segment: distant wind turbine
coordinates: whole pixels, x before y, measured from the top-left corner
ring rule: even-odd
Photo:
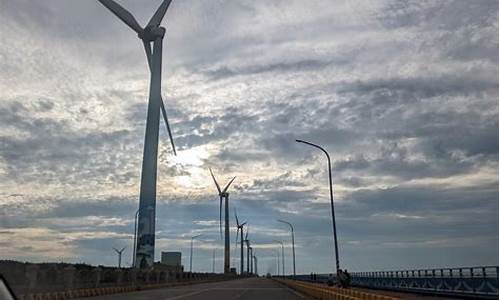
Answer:
[[[222,190],[217,182],[215,177],[211,169],[209,169],[212,177],[217,188],[219,194],[220,202],[219,210],[220,218],[220,233],[222,237],[222,202],[225,198],[225,229],[224,242],[225,240],[224,249],[224,274],[230,273],[230,245],[229,222],[229,194],[227,191],[229,187],[235,179],[237,177],[233,177]]]
[[[247,226],[247,231],[245,235],[245,238],[244,242],[246,243],[247,251],[247,273],[250,274],[250,251],[251,247],[250,244],[250,240],[248,238],[249,230],[249,226]]]
[[[244,272],[244,248],[243,229],[247,222],[244,222],[240,224],[237,216],[236,209],[235,212],[234,210],[237,227],[236,240],[236,244],[238,241],[238,233],[240,233],[240,249],[241,253],[240,260],[240,274],[243,274]]]
[[[161,94],[161,81],[162,47],[163,39],[165,32],[165,28],[160,26],[162,20],[172,0],[164,0],[150,20],[148,24],[143,28],[137,22],[133,15],[113,0],[97,0],[107,8],[122,21],[138,34],[143,43],[146,54],[148,65],[151,73],[145,137],[141,178],[139,213],[138,239],[136,247],[136,252],[135,267],[138,263],[141,267],[148,267],[152,266],[154,261],[155,231],[156,183],[157,179],[157,164],[160,111],[161,111],[167,128],[174,154],[176,154],[175,146],[173,140],[165,108]],[[142,209],[150,206],[154,208],[149,211]],[[150,47],[153,42],[153,49]]]
[[[118,254],[118,268],[121,268],[121,262],[122,254],[126,247],[124,247],[120,250],[117,249],[113,247],[114,251]]]

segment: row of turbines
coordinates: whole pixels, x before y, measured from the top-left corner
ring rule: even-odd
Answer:
[[[154,265],[155,240],[156,201],[158,149],[160,116],[161,114],[165,123],[173,153],[176,156],[176,151],[161,91],[162,69],[162,57],[163,41],[166,30],[161,24],[164,17],[171,4],[172,0],[163,0],[158,8],[149,21],[146,26],[142,27],[130,12],[113,0],[97,0],[135,32],[142,43],[146,56],[147,66],[150,73],[150,80],[143,156],[139,200],[139,208],[136,213],[133,261],[133,267],[148,268]],[[235,178],[231,179],[222,190],[215,179],[212,171],[210,170],[218,191],[220,200],[219,211],[219,226],[222,235],[222,203],[224,199],[225,230],[224,239],[224,273],[230,273],[229,209],[229,194],[227,190]],[[320,149],[327,155],[328,159],[330,186],[330,194],[335,250],[336,270],[339,270],[338,248],[334,214],[332,182],[330,160],[328,153],[319,146],[305,141],[297,140],[297,142],[305,143]],[[238,233],[241,229],[240,243],[243,254],[243,240],[247,247],[247,266],[252,248],[248,236],[248,227],[245,241],[242,237],[244,224],[237,221]],[[293,242],[294,274],[295,274],[295,248]],[[121,265],[121,258],[122,249],[120,253],[117,249]],[[293,240],[293,228],[290,223],[284,222],[291,226]]]

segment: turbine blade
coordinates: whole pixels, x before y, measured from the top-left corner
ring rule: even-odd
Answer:
[[[113,249],[117,252],[119,252],[118,249],[117,249],[113,247]]]
[[[124,251],[126,247],[124,247],[119,251],[122,252]]]
[[[152,54],[151,45],[149,41],[147,41],[143,40],[143,42],[147,58],[148,65],[151,72],[152,64]]]
[[[218,184],[212,171],[211,168],[209,168],[210,172],[216,186],[220,196],[221,193],[221,190],[219,184]]]
[[[172,148],[174,153],[175,156],[176,154],[176,150],[175,145],[173,139],[172,133],[169,124],[167,114],[164,104],[163,99],[161,99],[161,109],[162,113],[167,129],[171,143]]]
[[[131,13],[129,12],[120,5],[114,1],[112,0],[98,0],[99,2],[107,8],[115,15],[131,28],[136,32],[139,34],[143,31],[142,27],[141,27]]]
[[[240,226],[236,211],[236,209],[234,209],[235,217],[237,225],[238,228]]]
[[[243,222],[245,223],[240,224],[241,227],[247,224],[247,222]]]
[[[159,26],[170,4],[172,0],[164,0],[155,13],[150,20],[147,26],[152,26],[156,27]]]
[[[229,187],[235,179],[237,177],[233,177],[226,186],[222,192],[223,193],[225,193]]]

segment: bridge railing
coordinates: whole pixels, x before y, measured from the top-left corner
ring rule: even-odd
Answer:
[[[457,278],[476,278],[480,277],[485,278],[498,278],[499,274],[499,266],[483,266],[481,267],[472,267],[450,268],[424,269],[405,270],[389,271],[363,272],[353,272],[351,275],[361,277],[374,277],[397,278],[434,278],[438,277]]]
[[[351,273],[353,285],[372,288],[413,291],[425,293],[455,295],[465,295],[491,297],[498,298],[498,288],[499,270],[498,266],[480,266],[478,267],[442,268],[430,269],[401,270],[389,271],[361,272],[355,272]]]

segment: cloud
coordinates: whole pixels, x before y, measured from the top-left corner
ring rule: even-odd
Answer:
[[[231,190],[230,206],[237,208],[239,217],[247,221],[263,270],[273,267],[272,239],[280,238],[289,243],[288,230],[274,220],[281,218],[293,221],[296,231],[298,272],[329,272],[333,267],[329,194],[326,158],[319,150],[294,142],[299,137],[322,145],[331,153],[342,266],[359,270],[390,268],[498,264],[498,222],[498,3],[494,1],[380,1],[364,2],[314,0],[305,5],[303,1],[209,1],[179,1],[172,4],[164,23],[167,30],[164,46],[162,90],[179,154],[173,157],[164,125],[160,129],[157,211],[157,253],[167,250],[187,251],[190,235],[204,234],[197,253],[199,270],[211,271],[212,249],[221,263],[217,197],[207,169],[212,166],[220,179],[238,176]],[[97,2],[68,3],[58,0],[42,2],[20,1],[6,3],[0,13],[4,28],[0,36],[10,42],[0,45],[0,238],[0,252],[12,259],[85,261],[94,264],[115,264],[116,258],[110,247],[127,245],[124,261],[130,259],[134,214],[137,209],[149,81],[149,75],[142,46],[136,35]],[[145,25],[158,3],[120,2]],[[37,258],[32,252],[40,250],[44,254]]]

